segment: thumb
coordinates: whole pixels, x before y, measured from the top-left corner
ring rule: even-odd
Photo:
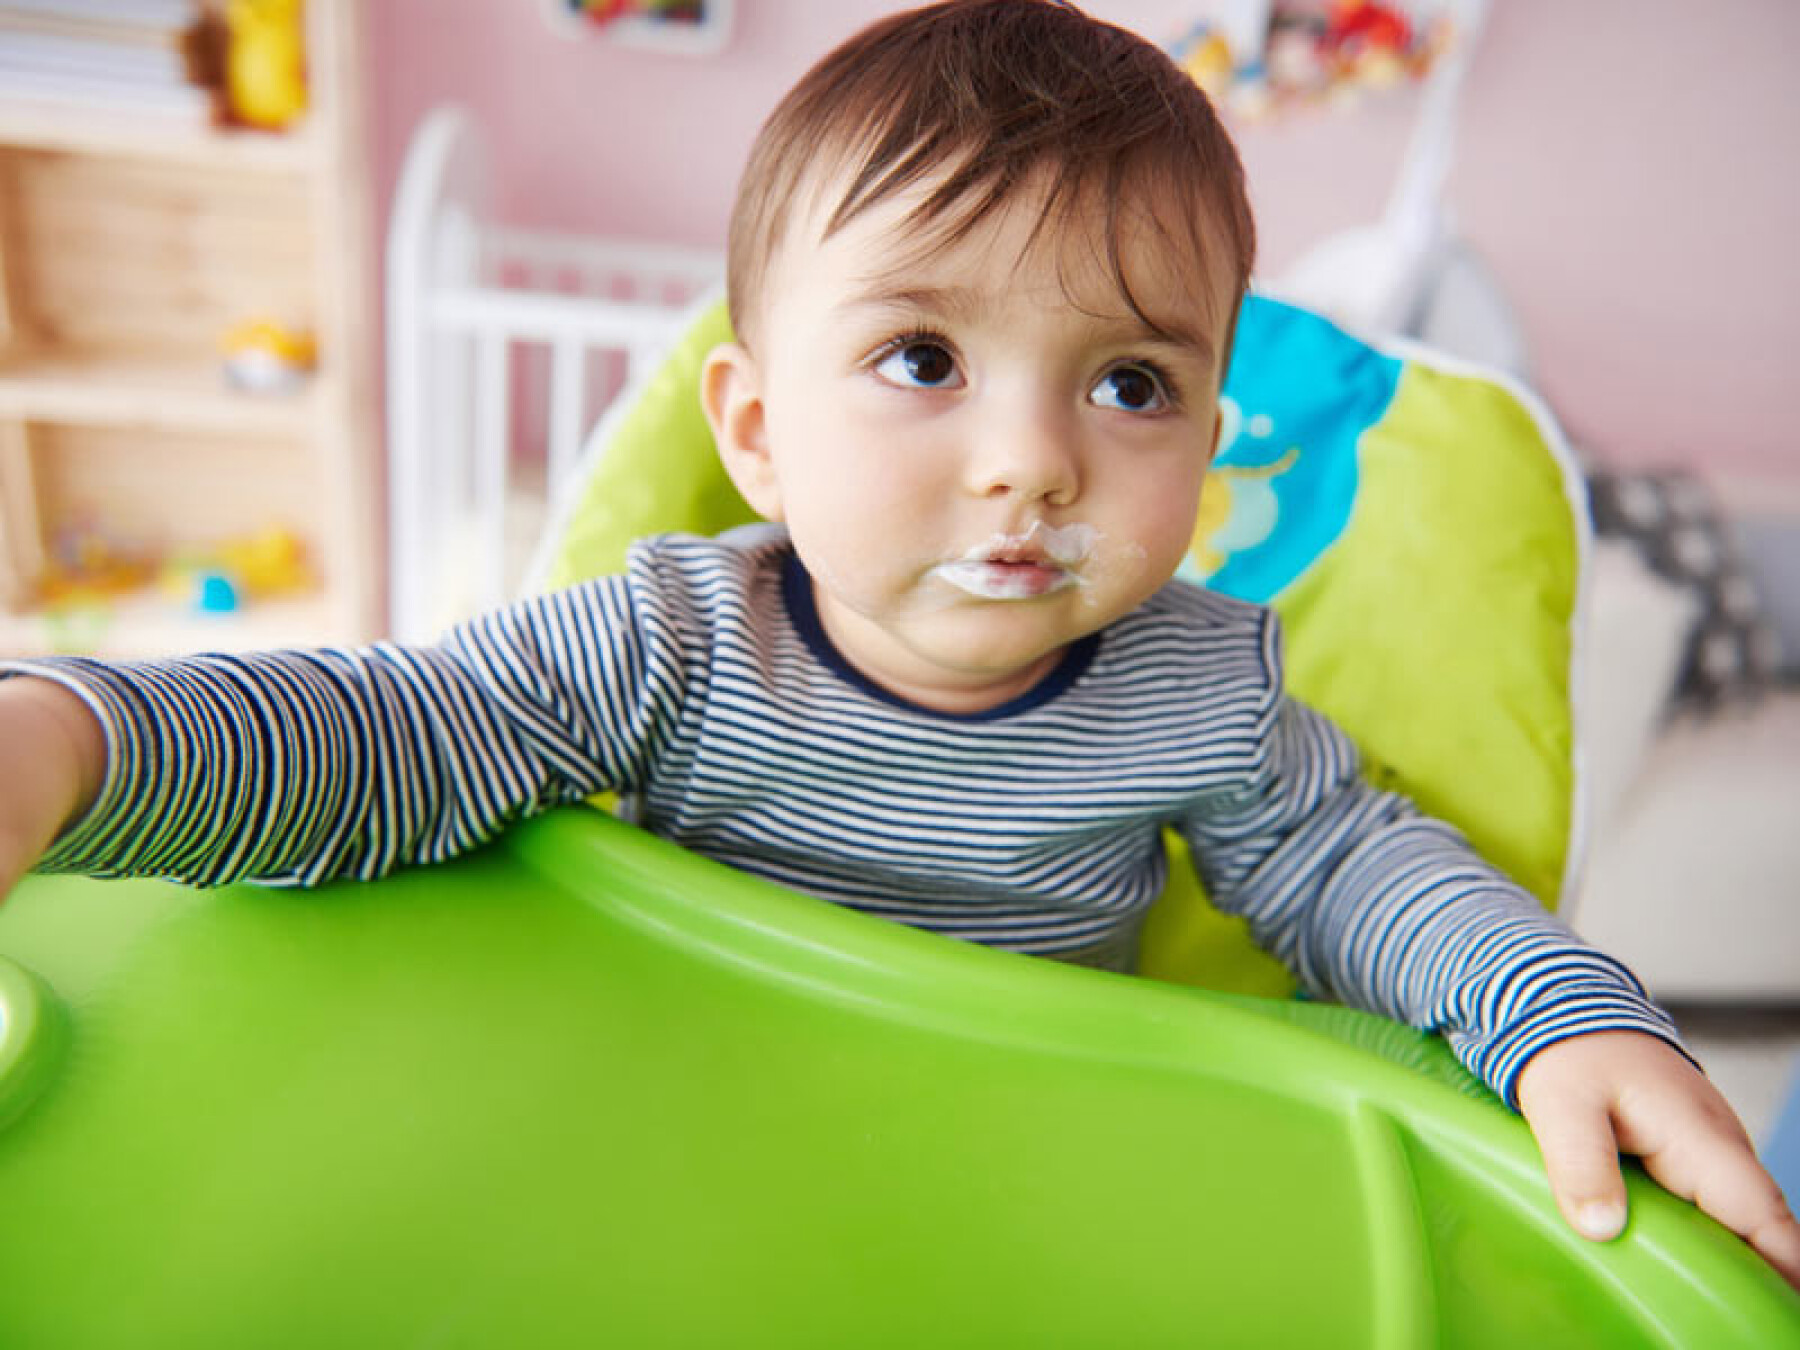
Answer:
[[[76,694],[51,680],[26,677],[0,679],[0,899],[54,841],[60,832],[96,798],[107,765],[108,751],[104,730],[98,718]]]
[[[38,840],[25,841],[20,832],[10,827],[7,821],[0,819],[0,903],[2,903],[38,856],[44,845]]]
[[[6,840],[0,837],[0,902],[3,902],[18,880],[24,868],[15,861]]]
[[[1608,1241],[1622,1233],[1627,1217],[1627,1198],[1619,1164],[1618,1147],[1609,1110],[1602,1098],[1578,1092],[1566,1094],[1547,1094],[1529,1101],[1521,1093],[1520,1106],[1538,1145],[1556,1204],[1569,1225],[1591,1241]]]

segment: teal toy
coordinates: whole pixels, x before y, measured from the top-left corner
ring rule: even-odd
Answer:
[[[6,1236],[0,1340],[9,1350],[231,1346],[1147,1346],[1772,1347],[1800,1343],[1800,1299],[1734,1236],[1636,1175],[1628,1233],[1607,1247],[1584,1243],[1556,1215],[1528,1132],[1425,1037],[1345,1010],[1228,996],[994,952],[892,926],[742,877],[593,811],[573,808],[541,818],[461,862],[307,892],[30,877],[0,912],[0,1214]]]
[[[196,607],[202,613],[233,613],[240,607],[238,592],[230,578],[221,572],[211,570],[200,573],[196,580]]]

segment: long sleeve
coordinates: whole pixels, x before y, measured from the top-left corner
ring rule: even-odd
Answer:
[[[1210,897],[1219,908],[1245,916],[1255,937],[1314,992],[1445,1035],[1467,1067],[1514,1104],[1517,1074],[1536,1051],[1571,1035],[1616,1028],[1647,1032],[1680,1046],[1673,1025],[1624,966],[1589,946],[1474,851],[1454,827],[1421,815],[1405,798],[1376,790],[1361,778],[1357,752],[1344,733],[1312,710],[1275,692],[1268,706],[1261,755],[1241,786],[1211,798],[1182,823]],[[1278,658],[1270,632],[1271,690],[1279,690]]]
[[[636,786],[683,671],[656,633],[666,625],[642,611],[642,590],[618,578],[525,603],[457,629],[435,648],[375,646],[111,665],[78,659],[8,663],[3,673],[40,675],[61,682],[86,700],[105,728],[110,761],[97,801],[40,862],[40,869],[115,875],[158,875],[207,886],[242,879],[309,884],[334,876],[374,877],[407,863],[439,860],[472,848],[524,816],[596,791]]]

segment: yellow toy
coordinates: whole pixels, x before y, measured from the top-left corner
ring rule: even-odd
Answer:
[[[304,545],[292,531],[277,526],[219,545],[217,551],[219,565],[230,574],[246,597],[254,599],[276,596],[306,589],[312,584],[313,578],[305,557]]]
[[[229,0],[226,9],[227,30],[226,83],[228,104],[235,118],[252,126],[278,131],[293,122],[307,107],[303,21],[303,0]]]
[[[304,544],[295,533],[279,526],[272,526],[253,534],[228,540],[204,549],[186,552],[166,562],[162,570],[161,587],[165,595],[206,613],[233,613],[252,602],[303,591],[315,585],[315,577],[307,561]]]
[[[316,343],[311,333],[303,329],[287,327],[266,318],[257,318],[234,325],[220,340],[227,378],[238,388],[257,393],[289,393],[300,386],[316,365]]]
[[[1223,99],[1229,92],[1234,78],[1235,64],[1229,45],[1223,35],[1216,32],[1208,32],[1197,39],[1179,62],[1191,78],[1214,99]]]

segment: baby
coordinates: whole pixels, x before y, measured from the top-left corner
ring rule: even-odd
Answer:
[[[1268,611],[1173,582],[1220,430],[1219,393],[1253,257],[1253,230],[1237,156],[1202,93],[1143,40],[1044,0],[968,0],[884,19],[823,59],[776,109],[754,147],[731,228],[730,303],[738,339],[705,361],[701,397],[729,476],[768,524],[710,540],[670,535],[638,544],[625,572],[464,624],[434,648],[376,647],[121,665],[74,660],[9,663],[0,691],[0,892],[26,867],[171,876],[198,883],[364,876],[465,851],[523,816],[609,788],[639,796],[648,828],[734,866],[872,914],[1017,951],[1129,970],[1141,918],[1164,882],[1163,829],[1182,832],[1215,904],[1234,913],[1314,991],[1445,1033],[1463,1060],[1530,1121],[1564,1215],[1589,1238],[1613,1237],[1626,1220],[1618,1149],[1734,1229],[1800,1286],[1800,1231],[1723,1099],[1676,1046],[1672,1025],[1621,966],[1582,944],[1443,824],[1365,783],[1347,738],[1282,692],[1277,623]]]

